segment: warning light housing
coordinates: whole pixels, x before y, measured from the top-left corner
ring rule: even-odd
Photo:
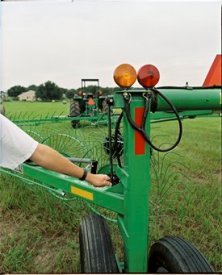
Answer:
[[[158,70],[154,65],[148,64],[143,66],[139,69],[137,76],[137,79],[141,86],[143,86],[145,89],[153,87],[157,84],[160,78],[160,75]]]
[[[121,64],[115,69],[113,77],[114,77],[114,80],[118,86],[122,87],[120,88],[128,89],[134,84],[137,78],[136,69],[135,71],[134,67],[129,64]]]

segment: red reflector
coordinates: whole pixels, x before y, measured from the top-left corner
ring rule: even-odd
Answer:
[[[95,105],[95,101],[91,98],[89,98],[87,104],[91,106],[94,105]]]
[[[138,82],[145,88],[149,88],[153,87],[158,83],[160,76],[158,69],[155,66],[148,64],[143,66],[139,69],[137,76]]]
[[[140,133],[137,131],[135,131],[135,154],[138,155],[144,155],[145,153],[145,148],[146,144],[144,138],[141,133]],[[143,120],[144,108],[142,107],[137,107],[135,110],[135,121],[138,127],[141,127],[142,121]]]

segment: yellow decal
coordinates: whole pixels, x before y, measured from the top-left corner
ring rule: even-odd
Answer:
[[[93,193],[89,192],[73,186],[71,186],[71,192],[76,195],[84,198],[89,200],[93,200],[94,198]]]

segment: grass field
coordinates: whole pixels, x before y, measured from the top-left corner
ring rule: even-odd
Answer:
[[[151,243],[164,235],[174,235],[181,236],[190,241],[205,255],[217,272],[222,272],[222,206],[221,201],[222,197],[221,180],[221,127],[220,118],[200,118],[196,119],[183,121],[184,133],[180,145],[172,152],[168,154],[162,154],[154,153],[152,160],[152,192],[150,202],[149,232]],[[91,211],[85,203],[77,199],[70,204],[60,201],[44,190],[39,187],[30,186],[15,178],[1,173],[0,179],[0,272],[5,273],[79,273],[79,252],[78,229],[81,218]],[[106,127],[96,128],[88,127],[76,130],[71,129],[70,122],[59,123],[22,127],[36,137],[45,139],[52,133],[63,133],[82,139],[91,138],[100,141],[106,134]],[[33,103],[7,102],[6,111],[10,113],[24,111],[28,113],[44,115],[48,113],[67,114],[69,106],[60,102],[52,103]],[[175,137],[176,127],[176,122],[168,122],[153,125],[152,135],[157,143],[169,142],[169,136]],[[115,224],[109,222],[115,247],[122,258],[123,253],[121,237]],[[109,212],[96,209],[106,215],[113,216]],[[162,163],[163,170],[159,169]]]

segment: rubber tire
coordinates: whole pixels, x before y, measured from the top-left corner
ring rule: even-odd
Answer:
[[[79,102],[74,100],[74,102],[73,100],[70,104],[70,117],[75,117],[80,116],[80,107]],[[74,120],[70,122],[72,123],[71,124],[73,128],[78,128],[80,125],[80,121],[78,120]]]
[[[80,226],[79,236],[80,244],[80,251],[81,273],[118,273],[118,269],[113,248],[111,239],[108,227],[105,221],[102,217],[95,214],[92,214],[82,219]]]
[[[211,265],[207,261],[201,253],[190,243],[186,241],[179,237],[167,236],[162,238],[153,244],[151,247],[148,260],[148,272],[151,273],[213,273],[214,271]]]

